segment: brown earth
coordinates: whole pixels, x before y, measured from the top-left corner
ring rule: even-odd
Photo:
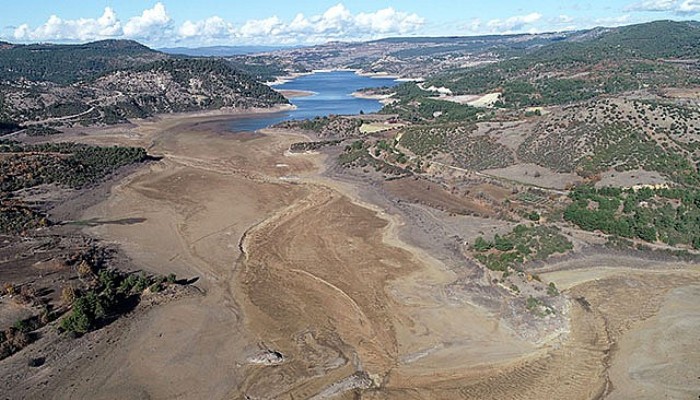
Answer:
[[[494,210],[488,205],[469,198],[457,195],[452,193],[439,184],[423,179],[415,177],[409,177],[385,182],[384,186],[389,193],[415,203],[424,204],[436,209],[457,214],[475,214],[483,216],[495,216]]]
[[[196,284],[205,295],[187,297],[153,308],[116,336],[115,340],[77,368],[58,372],[35,398],[283,398],[354,398],[585,399],[630,392],[624,382],[658,382],[632,366],[636,342],[653,336],[660,346],[671,346],[667,341],[698,341],[691,333],[668,336],[657,334],[658,322],[689,314],[688,308],[671,306],[700,286],[698,266],[677,265],[622,274],[595,274],[596,261],[584,265],[591,273],[573,276],[567,289],[569,325],[553,331],[550,339],[533,344],[511,329],[506,318],[450,296],[446,288],[457,276],[426,252],[398,240],[403,220],[359,198],[351,186],[321,176],[323,155],[289,155],[286,151],[299,135],[219,133],[218,120],[204,119],[176,118],[141,123],[130,131],[77,137],[88,142],[142,145],[165,158],[132,175],[115,187],[107,200],[85,211],[84,218],[143,218],[140,223],[128,225],[102,225],[86,228],[89,233],[120,246],[136,263],[153,272],[198,278]],[[677,373],[679,363],[668,356],[663,371],[679,393],[690,393],[695,389]],[[562,282],[582,268],[550,273]],[[442,200],[448,207],[467,207],[446,195]],[[700,357],[689,355],[681,360],[698,366]],[[19,388],[6,397],[25,397]],[[650,353],[645,365],[653,365],[655,353]]]

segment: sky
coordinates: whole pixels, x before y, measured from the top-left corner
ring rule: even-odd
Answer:
[[[617,26],[662,19],[687,20],[700,18],[700,0],[546,0],[540,1],[510,0],[477,1],[469,0],[348,0],[342,1],[306,0],[302,1],[280,0],[162,0],[158,1],[128,0],[95,0],[89,1],[67,0],[2,0],[0,11],[0,39],[16,43],[44,42],[73,43],[113,38],[137,40],[152,47],[184,46],[195,47],[218,45],[311,45],[336,40],[351,41],[400,36],[468,36],[486,34],[527,33],[561,31],[604,26]]]

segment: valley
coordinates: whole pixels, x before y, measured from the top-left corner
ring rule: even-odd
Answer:
[[[698,299],[700,292],[700,196],[697,47],[700,25],[694,22],[659,21],[646,24],[553,34],[458,38],[413,38],[324,45],[223,58],[178,58],[138,48],[139,58],[102,69],[96,77],[33,77],[29,83],[8,76],[1,104],[8,132],[0,141],[2,235],[0,275],[3,284],[0,312],[3,348],[1,393],[8,398],[158,398],[313,399],[572,399],[695,398],[700,391],[697,375]],[[313,69],[358,70],[358,74],[398,75],[404,82],[382,79],[377,86],[358,88],[353,72],[319,72],[278,88],[260,83]],[[83,105],[63,110],[77,92]],[[124,97],[139,115],[124,112]],[[103,119],[113,106],[118,119]],[[75,311],[87,308],[88,324]],[[53,103],[63,111],[46,114]]]

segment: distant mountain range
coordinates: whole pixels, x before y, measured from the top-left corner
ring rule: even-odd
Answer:
[[[202,47],[192,48],[184,47],[162,48],[157,50],[172,55],[182,55],[196,57],[224,57],[262,53],[266,53],[291,48],[290,46],[210,46],[208,47]]]

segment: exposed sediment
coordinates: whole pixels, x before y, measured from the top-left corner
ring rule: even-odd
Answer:
[[[108,143],[123,141],[146,146],[164,159],[134,174],[115,187],[106,201],[86,211],[86,216],[145,218],[141,224],[91,227],[87,232],[121,246],[134,261],[155,272],[175,272],[180,276],[196,276],[204,295],[184,298],[153,309],[118,336],[117,341],[79,369],[58,373],[37,399],[59,392],[68,397],[110,398],[117,391],[126,398],[347,398],[358,395],[370,399],[450,398],[481,399],[597,398],[630,392],[632,385],[643,384],[654,394],[661,383],[630,365],[635,340],[655,332],[644,322],[659,318],[673,319],[673,305],[682,300],[678,293],[697,293],[700,272],[696,266],[680,265],[651,272],[639,269],[614,273],[615,264],[598,259],[584,272],[585,260],[576,260],[575,269],[556,268],[559,280],[571,279],[564,293],[568,325],[547,340],[529,340],[516,331],[507,313],[469,301],[469,274],[461,274],[457,264],[447,265],[440,255],[404,241],[410,217],[369,201],[353,184],[320,176],[325,156],[316,154],[287,154],[288,147],[305,139],[297,135],[220,135],[216,125],[185,119],[143,123],[125,136],[88,136],[83,140]],[[649,355],[669,364],[664,370],[682,394],[692,392],[692,385],[672,373],[675,347],[668,354]],[[693,333],[678,332],[672,339],[690,345]],[[501,305],[501,293],[482,293]],[[614,271],[596,275],[595,268],[608,266]]]

